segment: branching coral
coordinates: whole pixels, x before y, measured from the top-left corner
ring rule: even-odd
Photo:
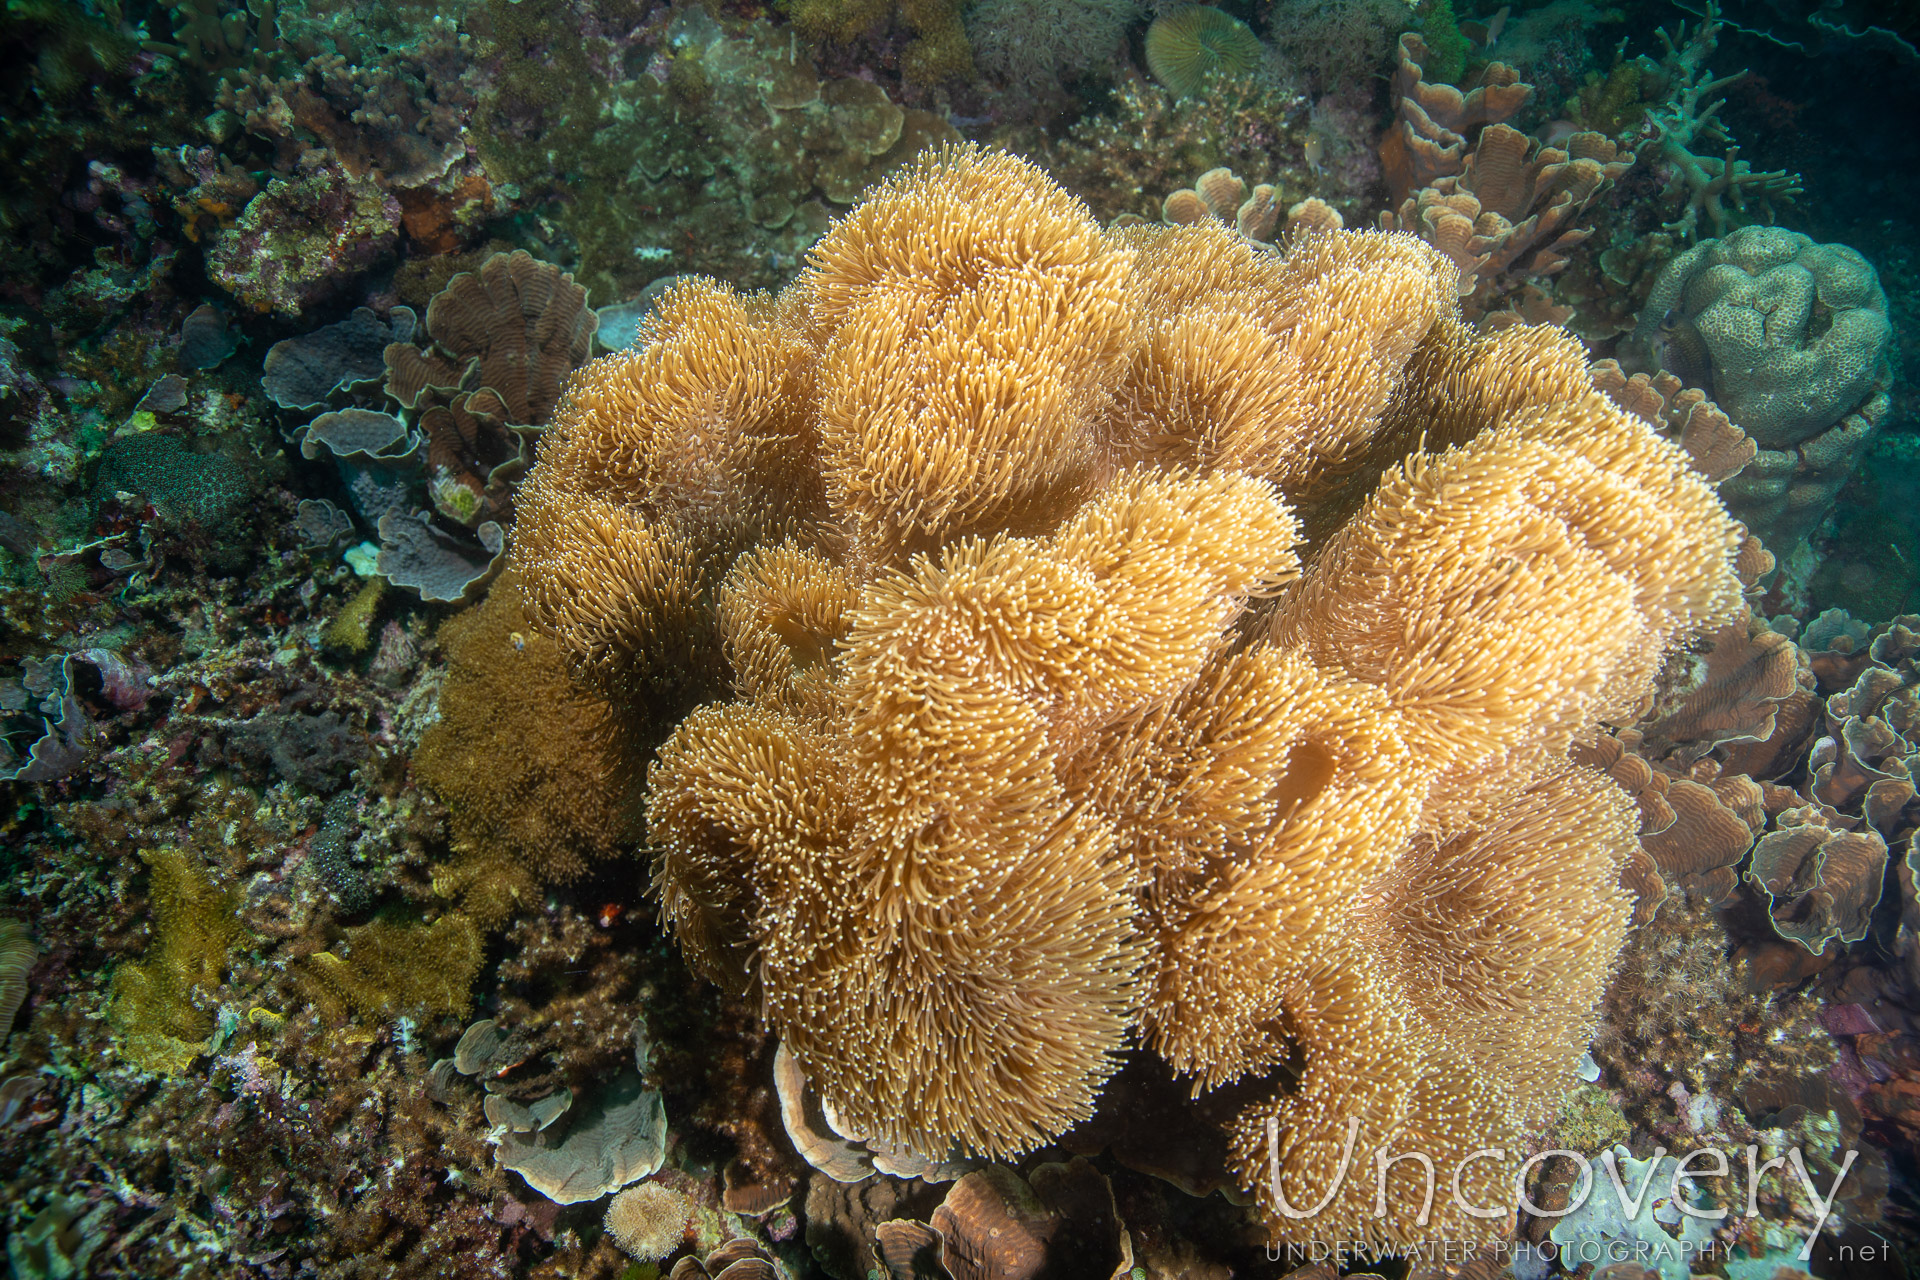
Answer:
[[[175,45],[158,44],[155,51],[168,53],[208,75],[237,68],[261,66],[279,47],[274,0],[250,0],[229,9],[211,0],[164,0],[160,6],[172,19]]]
[[[558,640],[578,679],[614,697],[633,745],[659,744],[648,775],[648,828],[665,915],[700,972],[763,996],[766,1016],[846,1130],[930,1156],[1029,1151],[1085,1117],[1132,1034],[1204,1090],[1239,1080],[1249,1099],[1229,1133],[1234,1172],[1265,1208],[1273,1234],[1386,1243],[1488,1237],[1489,1225],[1449,1210],[1424,1219],[1408,1163],[1390,1179],[1391,1212],[1371,1214],[1370,1178],[1332,1187],[1349,1123],[1361,1169],[1379,1152],[1424,1151],[1446,1169],[1480,1147],[1510,1148],[1464,1171],[1481,1204],[1503,1194],[1523,1130],[1545,1118],[1577,1059],[1631,909],[1619,879],[1639,826],[1634,803],[1604,776],[1566,761],[1569,744],[1641,703],[1664,652],[1745,609],[1731,565],[1738,532],[1683,452],[1594,390],[1577,342],[1545,329],[1475,337],[1459,319],[1453,263],[1409,235],[1325,231],[1273,255],[1217,223],[1100,231],[1084,208],[1014,158],[959,150],[919,164],[871,194],[817,246],[806,274],[775,300],[693,282],[669,294],[639,350],[600,360],[573,384],[524,495],[517,556],[532,618]],[[712,700],[677,721],[691,688]]]
[[[1626,61],[1619,53],[1604,78],[1596,71],[1568,104],[1569,113],[1580,128],[1596,130],[1638,151],[1663,186],[1659,199],[1669,217],[1662,233],[1623,226],[1615,248],[1666,241],[1685,243],[1703,232],[1719,237],[1751,220],[1747,201],[1756,201],[1771,222],[1777,203],[1790,203],[1800,192],[1799,177],[1786,171],[1758,172],[1739,156],[1739,149],[1720,114],[1725,102],[1722,93],[1748,76],[1746,71],[1716,77],[1706,65],[1716,52],[1720,34],[1727,29],[1713,0],[1706,0],[1698,23],[1655,31],[1662,47],[1659,59],[1644,54]]]
[[[1716,7],[1709,2],[1704,18],[1689,38],[1684,21],[1670,34],[1664,27],[1656,32],[1666,51],[1657,67],[1644,58],[1639,61],[1668,92],[1668,99],[1646,112],[1657,139],[1656,154],[1668,173],[1667,198],[1685,201],[1681,214],[1666,227],[1685,241],[1697,234],[1702,213],[1710,223],[1713,234],[1722,236],[1745,221],[1747,199],[1754,198],[1764,205],[1771,221],[1774,201],[1789,202],[1800,193],[1799,176],[1783,171],[1757,172],[1738,157],[1738,149],[1718,114],[1725,101],[1718,96],[1748,72],[1714,78],[1705,64],[1715,50],[1722,25]],[[1724,155],[1696,154],[1695,148],[1705,146],[1724,151]]]

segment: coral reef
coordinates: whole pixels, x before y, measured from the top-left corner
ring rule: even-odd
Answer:
[[[660,1093],[646,1088],[638,1074],[628,1071],[596,1093],[584,1107],[569,1111],[565,1123],[538,1129],[526,1136],[512,1131],[523,1126],[509,1125],[496,1156],[501,1167],[519,1174],[535,1191],[561,1205],[597,1200],[631,1183],[649,1177],[662,1167],[668,1135],[666,1115]]]
[[[752,287],[778,286],[829,221],[834,209],[926,146],[959,139],[943,116],[919,106],[903,107],[874,82],[847,73],[821,72],[791,31],[761,23],[721,25],[700,5],[685,6],[666,19],[650,62],[634,50],[657,73],[609,78],[598,63],[557,67],[521,53],[529,45],[562,59],[581,44],[561,6],[532,2],[501,6],[496,37],[514,36],[513,57],[483,96],[477,142],[490,170],[534,191],[553,190],[552,220],[577,249],[574,277],[603,305],[633,298],[659,277],[699,270]],[[569,155],[571,170],[561,182],[552,171],[555,151]]]
[[[447,531],[434,520],[432,511],[420,510],[409,512],[401,505],[388,508],[377,520],[379,546],[373,570],[396,586],[410,590],[429,603],[468,603],[478,598],[503,566],[506,532],[497,521],[480,521],[469,537]]]
[[[1707,241],[1677,257],[1662,274],[1637,337],[1684,381],[1699,381],[1763,448],[1782,448],[1818,434],[1873,395],[1886,382],[1890,335],[1886,299],[1871,264],[1847,246],[1815,244],[1805,235],[1776,228],[1751,227],[1720,241]]]
[[[519,252],[490,255],[476,272],[463,272],[451,278],[427,307],[425,333],[433,345],[429,350],[395,341],[383,351],[387,392],[408,409],[422,409],[425,395],[468,390],[490,392],[499,400],[510,424],[522,427],[541,425],[552,410],[566,377],[590,352],[596,317],[586,305],[587,295],[565,271]]]
[[[40,782],[54,781],[76,771],[84,761],[95,728],[86,708],[72,686],[71,658],[22,661],[20,676],[0,686],[0,709],[5,709],[7,729],[0,736],[0,775],[7,781]]]
[[[1116,88],[1109,112],[1082,117],[1058,140],[1018,136],[1009,139],[1010,147],[1036,159],[1105,221],[1129,214],[1152,222],[1161,218],[1163,198],[1193,181],[1193,175],[1221,167],[1260,178],[1274,189],[1281,208],[1306,198],[1318,187],[1358,223],[1361,191],[1326,187],[1303,161],[1311,135],[1310,105],[1305,98],[1250,77],[1216,79],[1203,97],[1181,97],[1143,78],[1131,75]]]
[[[1408,21],[1408,8],[1398,0],[1283,0],[1273,6],[1266,34],[1288,69],[1306,76],[1315,94],[1331,94],[1387,72],[1396,38]]]
[[[817,247],[808,274],[775,301],[695,281],[668,294],[634,350],[597,361],[573,386],[523,493],[516,558],[530,612],[642,745],[667,735],[648,773],[648,828],[666,915],[695,967],[730,988],[760,987],[770,1023],[845,1124],[926,1156],[1029,1150],[1087,1116],[1131,1029],[1200,1089],[1260,1081],[1229,1128],[1232,1165],[1277,1234],[1407,1243],[1438,1233],[1489,1239],[1484,1222],[1367,1215],[1354,1188],[1327,1190],[1347,1122],[1364,1152],[1411,1144],[1445,1159],[1521,1133],[1563,1089],[1628,918],[1616,881],[1636,838],[1627,795],[1563,758],[1571,739],[1642,701],[1664,651],[1745,610],[1731,566],[1737,531],[1681,452],[1594,390],[1577,345],[1542,329],[1477,339],[1458,321],[1452,263],[1409,237],[1337,232],[1307,237],[1282,259],[1215,225],[1099,231],[1082,207],[1012,157],[961,151],[919,165],[870,196]],[[1493,639],[1525,618],[1563,641],[1516,671]],[[1281,1193],[1323,1205],[1303,1225],[1280,1215]],[[1524,544],[1533,570],[1500,560]],[[1283,1182],[1265,1182],[1270,1141]]]
[[[457,249],[475,218],[494,204],[485,180],[468,165],[465,133],[475,101],[471,41],[448,15],[433,15],[404,42],[396,41],[381,58],[356,61],[337,51],[319,56],[295,70],[240,69],[224,79],[218,96],[222,111],[253,139],[271,148],[278,168],[309,150],[331,151],[349,172],[371,178],[398,199],[408,237],[437,253]]]
[[[813,40],[852,42],[894,14],[914,33],[899,54],[900,72],[909,83],[931,85],[950,79],[970,77],[973,69],[972,54],[958,4],[945,0],[791,0],[786,8],[796,28]]]
[[[0,920],[0,1048],[4,1044],[27,994],[28,974],[39,953],[25,925],[17,920]]]
[[[1123,32],[1143,11],[1139,0],[984,0],[966,12],[967,33],[978,67],[1006,84],[1014,93],[1040,100],[1060,94],[1062,83],[1098,70],[1123,46]]]
[[[1735,477],[1757,456],[1759,446],[1698,387],[1686,387],[1678,377],[1665,370],[1653,376],[1642,373],[1628,376],[1617,360],[1596,361],[1593,370],[1595,385],[1622,407],[1648,421],[1687,452],[1694,465],[1708,482],[1718,486]]]
[[[423,346],[409,341],[421,325],[411,308],[395,306],[386,322],[364,307],[347,320],[269,350],[263,385],[282,407],[308,409],[360,394],[377,381],[408,417],[357,405],[329,410],[293,432],[306,459],[333,458],[352,508],[380,537],[372,571],[432,602],[464,601],[477,597],[497,571],[512,513],[513,487],[528,465],[530,438],[538,436],[567,376],[590,352],[597,319],[567,272],[520,252],[491,254],[475,271],[455,273],[428,304]]]
[[[1916,719],[1915,620],[1910,614],[1892,622],[1846,663],[1814,663],[1824,698],[1816,724],[1820,734],[1796,769],[1797,789],[1773,799],[1771,829],[1755,849],[1749,877],[1763,890],[1772,930],[1816,954],[1833,954],[1832,941],[1857,942],[1865,937],[1883,890],[1905,892],[1905,884],[1887,876],[1889,850],[1910,845],[1910,834],[1920,821],[1914,802],[1916,756],[1911,744]]]
[[[262,1258],[348,1274],[373,1257],[384,1274],[430,1276],[477,1265],[506,1270],[534,1250],[578,1264],[589,1250],[555,1244],[553,1222],[528,1213],[494,1168],[479,1113],[450,1115],[424,1094],[422,1048],[451,1041],[459,1026],[428,1014],[430,1004],[462,1004],[481,957],[477,935],[450,915],[431,928],[406,924],[406,901],[432,906],[427,846],[444,849],[444,831],[431,805],[403,785],[408,695],[317,664],[319,631],[344,594],[325,566],[287,545],[281,572],[252,591],[204,579],[174,627],[140,641],[139,655],[157,671],[143,704],[113,716],[85,671],[77,693],[97,721],[86,767],[111,785],[36,795],[49,816],[21,829],[8,906],[59,919],[34,974],[29,1020],[11,1041],[7,1070],[38,1086],[20,1107],[0,1103],[0,1141],[8,1160],[6,1225],[15,1240],[45,1236],[69,1252],[109,1247],[130,1273],[227,1276],[230,1258]],[[303,694],[306,707],[376,725],[354,779],[324,806],[301,784],[224,767],[227,738]],[[521,948],[548,1000],[598,1004],[575,971],[591,948],[570,930],[563,960],[529,936]],[[380,920],[339,929],[342,875]],[[596,969],[597,990],[630,994],[636,967],[627,956],[613,981]],[[127,609],[156,606],[158,588],[129,591]],[[336,959],[357,1001],[325,982]],[[582,1020],[562,1043],[571,1051],[591,1034]],[[74,1188],[80,1203],[61,1208],[58,1188]],[[217,1262],[182,1268],[177,1260],[198,1255]]]
[[[1756,173],[1739,155],[1721,115],[1727,89],[1748,80],[1748,72],[1716,77],[1706,68],[1725,29],[1711,3],[1701,23],[1656,31],[1661,55],[1627,58],[1622,44],[1609,69],[1594,68],[1573,22],[1573,35],[1520,34],[1500,45],[1502,55],[1524,62],[1541,84],[1528,84],[1508,62],[1486,62],[1456,88],[1423,67],[1433,56],[1419,33],[1402,36],[1393,88],[1397,118],[1380,147],[1392,198],[1392,225],[1418,232],[1478,274],[1469,313],[1485,312],[1492,322],[1566,324],[1593,342],[1606,342],[1647,319],[1646,300],[1661,265],[1700,232],[1702,219],[1720,237],[1799,194],[1798,180],[1783,171]],[[1545,168],[1565,184],[1537,190],[1507,185],[1524,167],[1530,145],[1539,156],[1595,160],[1600,170]],[[1574,8],[1556,5],[1516,16],[1509,27],[1543,28],[1567,20]],[[1477,140],[1492,148],[1483,164],[1494,200],[1465,174]],[[1558,111],[1565,117],[1535,131],[1533,142],[1505,124]]]
[[[357,654],[366,652],[373,640],[373,629],[385,591],[385,579],[376,577],[369,580],[328,626],[322,637],[328,647]]]
[[[1719,1209],[1696,1271],[1850,1279],[1912,1269],[1914,1151],[1920,1148],[1920,859],[1916,380],[1914,20],[1892,0],[1688,5],[1684,24],[1637,3],[1293,0],[1218,8],[1125,0],[389,0],[13,0],[1,7],[0,504],[0,1231],[14,1273],[228,1280],[797,1280],[1392,1276],[1543,1280],[1545,1250],[1669,1245],[1690,1197]],[[1574,1207],[1576,1153],[1638,1179],[1692,1174],[1643,1213]],[[1425,1152],[1443,1211],[1464,1153],[1461,1193],[1496,1216],[1420,1215]],[[1729,1184],[1699,1169],[1746,1152],[1805,1160]],[[1446,1247],[1405,1260],[1317,1254],[1339,1243]],[[1597,1280],[1679,1279],[1676,1265],[1640,1255]],[[965,138],[1032,160],[966,154],[916,159]],[[1355,1169],[1324,1204],[1350,1133]]]
[[[177,524],[192,522],[210,530],[241,514],[254,492],[254,479],[243,465],[221,452],[200,453],[176,436],[151,431],[118,437],[103,450],[93,484],[97,498],[103,502],[124,491],[149,502],[164,523]]]
[[[1503,63],[1491,62],[1480,72],[1469,92],[1445,83],[1429,83],[1423,66],[1433,55],[1418,32],[1402,34],[1398,47],[1398,65],[1393,84],[1396,117],[1380,147],[1391,197],[1398,203],[1439,178],[1463,172],[1470,134],[1492,124],[1505,124],[1533,99],[1534,87],[1519,80],[1517,71]]]
[[[1778,995],[1752,989],[1730,957],[1727,932],[1705,906],[1667,908],[1655,922],[1637,931],[1621,955],[1621,971],[1611,985],[1593,1056],[1613,1080],[1631,1080],[1648,1073],[1653,1077],[1642,1097],[1664,1099],[1675,1080],[1691,1094],[1737,1104],[1756,1081],[1777,1087],[1824,1072],[1836,1060],[1833,1042],[1818,1022],[1818,1000],[1805,992]]]

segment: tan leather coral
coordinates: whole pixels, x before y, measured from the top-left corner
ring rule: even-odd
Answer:
[[[1613,780],[1565,759],[1605,716],[1632,718],[1664,654],[1741,611],[1736,529],[1681,450],[1593,390],[1578,343],[1535,329],[1478,337],[1459,320],[1452,263],[1410,235],[1326,230],[1278,257],[1213,224],[1100,231],[1081,206],[1022,161],[964,148],[924,160],[872,193],[816,246],[808,270],[777,299],[741,299],[708,282],[677,290],[634,352],[595,364],[574,383],[524,494],[517,552],[531,612],[570,654],[577,679],[626,698],[665,917],[697,970],[763,996],[766,1015],[843,1135],[936,1158],[1034,1150],[1091,1113],[1123,1050],[1139,1043],[1204,1090],[1239,1081],[1250,1098],[1230,1134],[1235,1170],[1279,1238],[1382,1242],[1490,1238],[1498,1228],[1446,1206],[1423,1219],[1411,1162],[1395,1164],[1387,1213],[1372,1213],[1373,1156],[1421,1150],[1438,1164],[1514,1140],[1569,1082],[1632,908],[1621,871],[1636,852],[1637,808]],[[1497,1206],[1519,1158],[1516,1149],[1463,1170],[1463,1190]],[[1350,1124],[1357,1143],[1351,1184],[1333,1185]]]

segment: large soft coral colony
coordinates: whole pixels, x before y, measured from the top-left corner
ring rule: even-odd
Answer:
[[[750,989],[844,1131],[934,1157],[1031,1151],[1090,1115],[1123,1050],[1141,1044],[1205,1092],[1236,1081],[1247,1100],[1230,1134],[1234,1172],[1265,1210],[1274,1237],[1386,1243],[1499,1238],[1507,1228],[1443,1193],[1469,1153],[1506,1147],[1461,1169],[1470,1204],[1508,1208],[1521,1133],[1545,1120],[1572,1077],[1632,907],[1619,878],[1637,838],[1634,804],[1611,780],[1566,758],[1599,724],[1631,722],[1665,653],[1745,613],[1730,561],[1740,532],[1680,451],[1594,390],[1578,343],[1544,328],[1477,336],[1459,319],[1457,266],[1410,235],[1319,231],[1275,255],[1214,224],[1101,231],[1080,204],[1014,157],[960,149],[923,161],[871,194],[819,243],[803,276],[774,300],[691,281],[669,295],[633,350],[592,364],[572,384],[523,493],[515,554],[531,619],[559,640],[576,679],[615,704],[634,769],[646,767],[648,833],[665,914],[695,967],[733,989]],[[1431,1157],[1443,1192],[1424,1216],[1415,1161],[1394,1165],[1385,1216],[1372,1211],[1374,1153]]]

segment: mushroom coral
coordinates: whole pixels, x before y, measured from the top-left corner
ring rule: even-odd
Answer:
[[[1508,1148],[1462,1168],[1468,1198],[1499,1211],[1525,1130],[1548,1116],[1572,1076],[1631,912],[1620,878],[1638,830],[1633,801],[1603,774],[1568,762],[1569,747],[1637,714],[1664,654],[1742,613],[1734,525],[1679,449],[1594,390],[1577,341],[1539,328],[1477,336],[1460,321],[1452,263],[1408,234],[1330,231],[1273,255],[1216,224],[1101,231],[1081,205],[1022,160],[964,148],[924,159],[866,197],[816,246],[804,275],[776,298],[744,298],[707,280],[676,287],[632,350],[593,363],[571,385],[524,490],[515,556],[531,618],[559,642],[575,679],[611,701],[647,787],[648,836],[663,913],[695,968],[763,1006],[844,1130],[933,1157],[1032,1151],[1089,1115],[1122,1050],[1137,1041],[1205,1091],[1236,1081],[1249,1099],[1230,1135],[1236,1177],[1258,1199],[1274,1237],[1395,1245],[1501,1234],[1442,1195],[1423,1213],[1412,1160],[1393,1165],[1386,1213],[1372,1213],[1372,1157],[1424,1152],[1445,1179],[1479,1148]]]

